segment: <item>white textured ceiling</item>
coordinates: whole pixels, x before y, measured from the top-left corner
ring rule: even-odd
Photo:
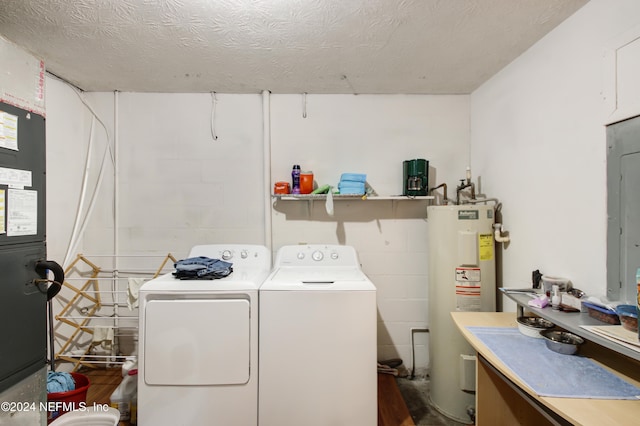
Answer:
[[[471,92],[585,4],[589,0],[0,0],[0,34],[44,60],[47,70],[87,91],[186,92],[255,93],[266,89],[276,93],[381,93],[454,94]]]

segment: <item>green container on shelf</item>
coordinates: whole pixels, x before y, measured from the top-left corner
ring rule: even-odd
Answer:
[[[424,159],[413,159],[403,161],[403,195],[408,196],[426,196],[428,193],[428,174],[429,162]]]

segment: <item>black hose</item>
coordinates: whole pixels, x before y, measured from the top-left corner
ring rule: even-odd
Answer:
[[[64,281],[64,270],[58,263],[54,261],[47,260],[45,261],[38,261],[35,266],[35,269],[37,273],[46,277],[48,270],[52,271],[54,275],[54,279],[52,283],[47,290],[47,301],[51,300],[54,297],[58,294]]]
[[[53,330],[53,321],[52,300],[60,291],[65,278],[63,269],[56,261],[45,260],[47,261],[38,261],[35,266],[35,271],[44,278],[47,278],[48,272],[49,270],[53,272],[54,278],[47,290],[48,323],[49,331],[49,340],[50,360],[49,360],[51,371],[55,371],[55,356]]]

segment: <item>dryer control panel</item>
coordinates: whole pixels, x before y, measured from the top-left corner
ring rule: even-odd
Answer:
[[[269,268],[271,258],[269,250],[265,246],[245,244],[214,244],[210,245],[199,245],[192,247],[188,257],[193,257],[202,256],[214,259],[220,259],[232,263],[237,267],[264,267]]]

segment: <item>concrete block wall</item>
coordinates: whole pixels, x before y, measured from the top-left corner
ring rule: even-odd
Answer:
[[[86,253],[113,253],[114,243],[113,184],[118,181],[118,254],[132,254],[185,256],[193,245],[207,243],[265,243],[262,95],[217,95],[216,115],[212,115],[211,94],[175,94],[91,93],[86,98],[105,123],[117,152],[117,180],[111,163],[97,203],[78,249]],[[452,185],[463,175],[468,159],[468,96],[395,96],[307,95],[307,118],[302,118],[301,95],[271,95],[271,150],[271,181],[288,180],[294,162],[314,172],[317,183],[336,185],[342,172],[366,172],[370,184],[382,196],[402,193],[402,160],[422,157],[430,160],[434,179]],[[384,201],[335,201],[335,216],[329,217],[322,203],[278,202],[273,206],[270,224],[274,254],[281,245],[303,243],[353,244],[359,254],[363,268],[378,288],[379,359],[399,357],[410,363],[410,327],[427,327],[426,201]],[[73,112],[48,122],[48,148],[73,159],[68,169],[51,164],[48,171],[52,183],[68,192],[67,205],[74,206],[79,194],[84,159],[91,119],[73,91],[52,80],[50,107]],[[48,213],[52,256],[64,256],[74,215],[67,209],[52,205]],[[417,336],[417,367],[425,370],[428,364],[427,336]],[[107,142],[96,123],[96,164]],[[70,124],[84,129],[67,138]],[[96,181],[97,166],[92,168],[91,181]],[[212,118],[217,140],[212,137]]]
[[[336,186],[343,172],[366,173],[368,182],[379,195],[396,195],[402,193],[402,162],[407,159],[424,158],[430,161],[434,180],[453,186],[465,173],[469,137],[467,96],[365,95],[307,95],[307,118],[301,117],[301,95],[272,95],[272,181],[289,180],[292,164],[300,164],[303,170],[312,170],[318,185],[328,184]],[[323,202],[278,201],[273,208],[273,248],[287,244],[310,243],[346,244],[356,247],[364,271],[376,286],[378,307],[378,360],[401,358],[408,367],[411,362],[410,328],[427,328],[428,278],[426,201],[366,200],[334,200],[334,216],[329,216]],[[416,334],[415,345],[417,372],[424,371],[428,365],[428,335]]]

